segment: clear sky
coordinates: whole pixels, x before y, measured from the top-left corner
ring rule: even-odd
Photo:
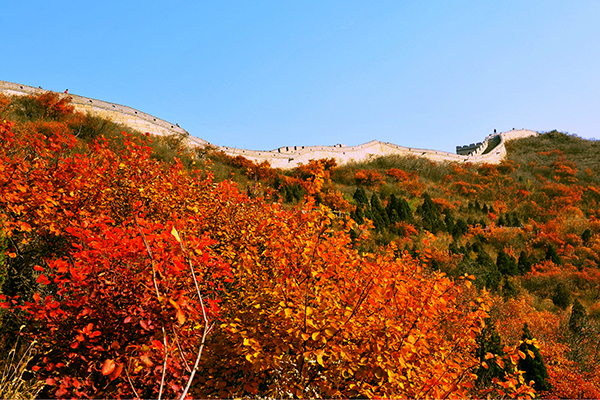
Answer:
[[[375,139],[407,146],[455,152],[455,146],[483,140],[490,132],[523,128],[541,131],[556,129],[588,138],[600,138],[600,1],[522,1],[357,1],[351,0],[195,1],[69,1],[3,0],[2,19],[0,79],[84,96],[126,105],[178,124],[193,135],[219,145],[261,150],[268,150],[287,145],[356,145]]]

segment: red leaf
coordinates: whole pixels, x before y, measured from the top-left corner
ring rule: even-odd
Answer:
[[[123,369],[123,368],[122,364],[118,363],[117,362],[115,369],[114,367],[114,371],[109,375],[109,377],[111,381],[117,378],[121,373]]]
[[[44,268],[38,265],[35,265],[34,268],[34,270],[39,271],[44,271]]]
[[[36,281],[38,283],[46,285],[50,284],[50,280],[48,280],[48,279],[45,275],[41,274]]]
[[[111,374],[115,369],[116,365],[114,361],[110,359],[106,359],[104,363],[101,370],[102,374],[106,376],[107,375]]]

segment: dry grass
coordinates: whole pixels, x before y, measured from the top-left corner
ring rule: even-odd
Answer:
[[[45,385],[45,383],[34,378],[30,379],[25,379],[25,375],[29,373],[33,374],[27,367],[34,356],[36,352],[35,342],[32,342],[21,354],[17,354],[18,344],[17,342],[2,361],[0,359],[0,399],[33,399],[37,397]]]

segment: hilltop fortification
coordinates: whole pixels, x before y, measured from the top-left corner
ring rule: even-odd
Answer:
[[[487,136],[483,142],[464,146],[457,146],[457,154],[441,151],[403,147],[389,142],[371,141],[357,146],[347,146],[340,144],[332,146],[289,146],[267,151],[246,150],[225,146],[212,146],[232,156],[242,156],[256,162],[268,161],[275,168],[293,168],[312,159],[335,158],[339,165],[352,161],[361,161],[380,156],[393,155],[423,157],[439,162],[499,163],[506,155],[505,143],[509,140],[536,135],[537,132],[526,130],[514,130]],[[206,146],[212,144],[202,139],[191,136],[179,126],[129,107],[76,95],[69,94],[76,110],[105,118],[113,122],[122,124],[142,132],[160,135],[185,134],[192,146]],[[33,95],[45,92],[44,89],[8,82],[0,81],[0,92],[9,95]]]

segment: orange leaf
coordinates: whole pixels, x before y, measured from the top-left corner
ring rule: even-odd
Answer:
[[[121,373],[123,369],[123,365],[119,363],[116,363],[116,366],[112,372],[109,377],[111,381],[117,378]]]
[[[114,371],[116,366],[115,362],[111,359],[107,359],[103,364],[101,371],[104,376],[111,374]]]
[[[183,325],[185,323],[186,319],[184,312],[179,308],[178,310],[177,308],[176,316],[178,321],[180,325]]]

